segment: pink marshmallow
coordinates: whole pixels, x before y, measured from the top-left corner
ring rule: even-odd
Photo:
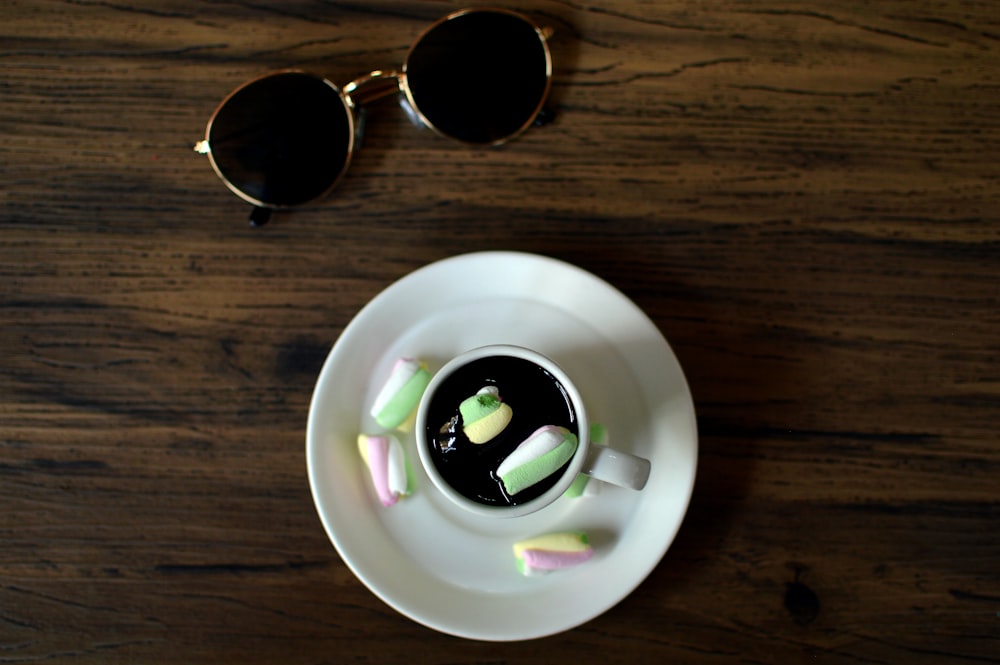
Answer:
[[[409,475],[404,451],[399,441],[392,434],[372,435],[361,434],[358,438],[358,449],[367,467],[377,495],[381,503],[386,507],[394,505],[400,497],[409,494]]]
[[[529,549],[523,552],[524,563],[532,569],[545,570],[556,570],[571,567],[589,560],[593,555],[593,549],[571,552],[567,552]]]
[[[370,437],[367,442],[368,448],[368,461],[370,473],[378,496],[383,505],[388,507],[396,503],[399,497],[390,491],[388,483],[389,464],[388,441],[385,437]]]

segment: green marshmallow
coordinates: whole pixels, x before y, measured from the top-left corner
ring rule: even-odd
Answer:
[[[377,423],[382,427],[389,429],[396,428],[406,420],[417,406],[431,378],[430,372],[424,368],[420,368],[389,401],[385,406],[375,417]]]
[[[514,495],[550,476],[571,459],[577,448],[578,440],[574,434],[567,433],[566,438],[555,448],[535,459],[518,466],[501,476],[501,480],[505,489],[509,495]]]
[[[490,393],[480,393],[462,401],[459,408],[462,419],[464,423],[473,423],[491,414],[499,408],[501,401],[498,397]]]

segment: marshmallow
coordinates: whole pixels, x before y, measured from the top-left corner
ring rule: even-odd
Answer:
[[[474,443],[479,444],[485,443],[500,434],[510,422],[513,416],[512,408],[500,400],[499,392],[496,386],[488,386],[481,389],[477,394],[462,401],[459,408],[463,423],[463,430],[469,440]]]
[[[555,570],[560,570],[578,565],[590,559],[594,552],[585,533],[579,532],[557,532],[525,540],[512,545],[518,571],[527,576],[543,575]]]
[[[400,427],[414,412],[431,378],[431,374],[423,363],[413,358],[401,358],[396,361],[389,377],[377,395],[371,409],[371,414],[381,428],[392,429]]]
[[[543,426],[534,432],[523,442],[501,463],[496,472],[505,490],[509,495],[513,495],[539,482],[561,468],[575,453],[578,443],[577,437],[566,428],[555,426]]]
[[[593,478],[588,475],[580,473],[565,494],[566,497],[571,498],[590,497],[595,496],[600,493],[603,482]],[[592,423],[590,427],[590,437],[591,445],[606,445],[607,437],[607,430],[601,423]]]
[[[358,438],[358,449],[367,467],[380,502],[387,507],[396,503],[400,497],[410,494],[409,483],[409,473],[404,450],[398,439],[391,434],[373,435],[360,434]]]
[[[599,493],[598,484],[596,481],[592,481],[591,477],[585,474],[581,473],[574,480],[570,487],[566,490],[565,495],[568,498],[572,498],[589,497]]]

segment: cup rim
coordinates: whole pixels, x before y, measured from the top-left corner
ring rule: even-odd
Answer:
[[[447,361],[433,376],[419,402],[414,429],[417,450],[423,470],[437,490],[458,507],[480,516],[492,518],[512,518],[531,514],[551,504],[564,494],[581,471],[590,445],[589,432],[589,422],[582,397],[576,386],[563,369],[549,357],[526,347],[508,344],[491,344],[467,350]],[[432,457],[425,437],[427,413],[431,399],[438,386],[458,369],[473,361],[492,356],[508,356],[528,360],[550,372],[562,385],[569,396],[577,417],[578,430],[578,447],[562,477],[548,490],[534,499],[512,506],[493,506],[480,503],[466,497],[450,486],[439,473]]]

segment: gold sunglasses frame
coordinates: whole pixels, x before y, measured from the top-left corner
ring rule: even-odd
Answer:
[[[412,43],[399,70],[375,70],[348,83],[342,89],[322,76],[294,68],[272,71],[246,82],[229,93],[217,106],[206,125],[205,138],[194,144],[194,151],[207,156],[214,171],[230,191],[254,207],[249,219],[252,226],[260,226],[267,222],[272,210],[290,209],[327,196],[336,186],[347,171],[363,131],[362,115],[364,106],[387,96],[403,93],[406,104],[421,124],[443,137],[469,145],[484,147],[492,147],[504,144],[517,137],[538,121],[550,94],[552,82],[552,59],[548,41],[553,34],[550,28],[541,27],[528,17],[512,10],[497,8],[467,8],[449,14],[431,24]],[[268,203],[249,195],[234,184],[224,174],[214,158],[209,141],[215,119],[232,98],[247,87],[268,78],[286,74],[298,74],[311,77],[329,86],[343,103],[349,126],[349,139],[344,164],[327,189],[307,201],[288,205]],[[420,111],[408,82],[407,70],[411,55],[426,36],[443,24],[472,13],[497,13],[515,17],[534,29],[545,56],[545,85],[537,106],[523,125],[509,134],[490,143],[476,143],[463,140],[445,133]]]

